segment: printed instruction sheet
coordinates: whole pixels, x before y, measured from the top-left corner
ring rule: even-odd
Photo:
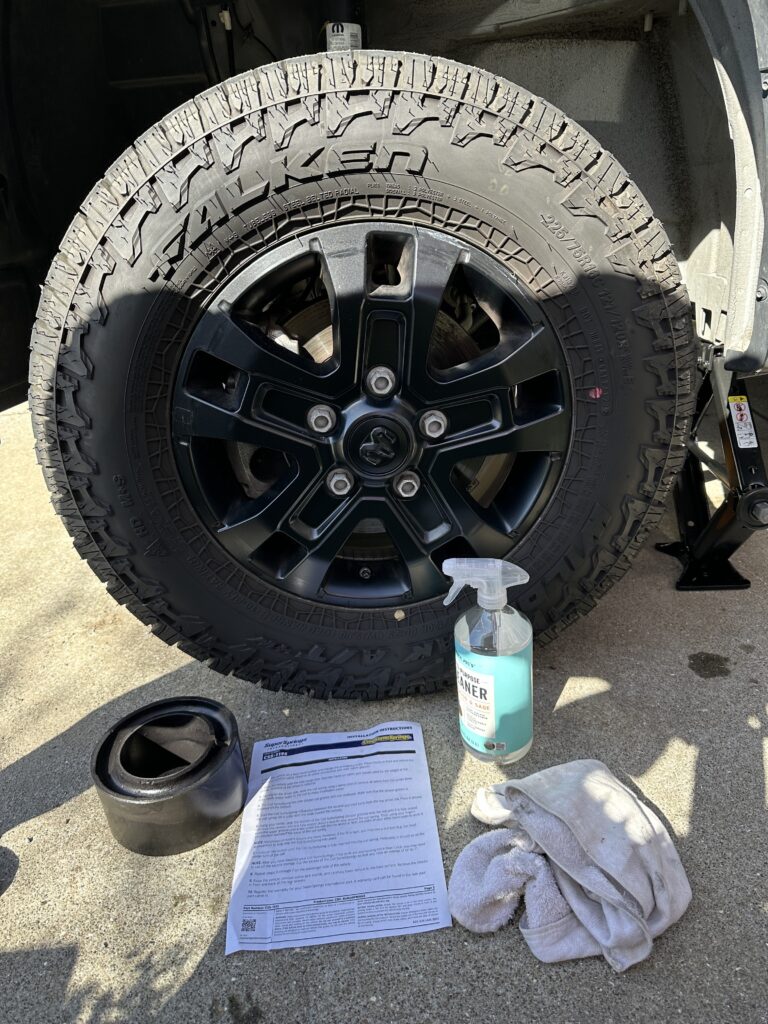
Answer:
[[[315,734],[266,740],[254,744],[247,803],[243,815],[227,925],[226,954],[245,949],[272,949],[422,932],[451,926],[444,872],[421,728],[415,723],[391,722],[361,732]]]

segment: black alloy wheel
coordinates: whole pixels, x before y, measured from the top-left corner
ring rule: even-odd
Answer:
[[[279,246],[233,277],[200,319],[191,336],[177,378],[173,404],[173,429],[178,464],[191,501],[219,542],[242,564],[305,599],[376,606],[429,600],[447,590],[441,561],[456,554],[505,558],[543,508],[556,483],[570,440],[570,382],[562,349],[542,309],[495,259],[445,233],[400,225],[362,223],[327,228]],[[326,417],[316,426],[317,409]]]

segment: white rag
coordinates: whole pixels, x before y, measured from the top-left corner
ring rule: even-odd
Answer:
[[[511,920],[522,896],[526,907],[519,927],[531,951],[542,961],[553,962],[602,954],[615,971],[622,971],[650,955],[652,940],[680,918],[691,900],[691,889],[681,861],[662,822],[598,760],[580,760],[546,769],[520,780],[512,780],[479,789],[472,806],[473,815],[487,824],[508,826],[475,838],[458,856],[449,884],[449,903],[454,919],[473,932],[493,932]]]

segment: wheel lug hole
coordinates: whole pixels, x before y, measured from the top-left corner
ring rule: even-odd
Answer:
[[[331,494],[337,497],[343,497],[350,493],[354,485],[354,478],[352,474],[349,470],[342,468],[338,468],[330,470],[326,477],[326,485]]]
[[[393,488],[396,495],[401,498],[406,500],[414,497],[419,491],[421,484],[420,478],[415,472],[408,470],[396,476],[393,484]]]
[[[383,366],[379,366],[370,370],[366,377],[366,387],[370,394],[376,397],[386,397],[393,393],[397,385],[397,379],[395,374],[389,367]]]
[[[307,414],[307,422],[310,428],[317,433],[326,434],[332,431],[336,424],[336,415],[334,411],[330,406],[324,405],[316,405],[311,408]]]
[[[421,415],[419,419],[419,429],[423,436],[429,439],[436,439],[444,435],[448,426],[448,420],[444,413],[438,410],[428,410]]]

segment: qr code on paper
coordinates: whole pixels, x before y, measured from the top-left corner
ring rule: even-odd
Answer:
[[[256,921],[253,919],[242,919],[241,926],[241,932],[246,933],[255,932],[256,928]]]

